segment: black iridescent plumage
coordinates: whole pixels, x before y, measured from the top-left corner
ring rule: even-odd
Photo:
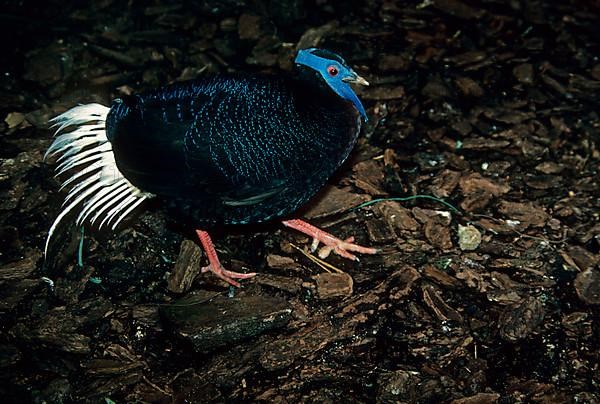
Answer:
[[[118,168],[129,181],[138,188],[165,198],[169,205],[198,226],[221,223],[238,224],[263,221],[292,213],[314,194],[347,157],[355,142],[360,129],[360,116],[351,103],[339,97],[309,75],[303,77],[218,75],[115,101],[107,117],[107,134],[112,144]]]

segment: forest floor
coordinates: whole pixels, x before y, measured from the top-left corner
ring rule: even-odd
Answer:
[[[314,402],[593,403],[600,401],[600,172],[600,3],[596,1],[374,1],[256,1],[251,8],[238,0],[124,2],[115,0],[66,3],[53,0],[46,2],[1,2],[0,97],[0,394],[5,402],[192,402],[225,401]],[[158,206],[151,206],[115,233],[61,226],[45,261],[44,240],[64,198],[50,162],[42,160],[53,136],[47,120],[79,103],[108,103],[115,97],[218,71],[291,72],[295,50],[315,45],[339,52],[372,86],[358,90],[370,118],[351,157],[323,191],[299,215],[343,238],[354,235],[359,243],[379,248],[381,253],[352,262],[333,255],[321,260],[309,250],[311,240],[277,223],[217,230],[213,237],[226,268],[260,273],[235,290],[199,268],[206,263],[200,248],[171,225]]]

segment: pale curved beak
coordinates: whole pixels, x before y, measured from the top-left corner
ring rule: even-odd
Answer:
[[[350,76],[342,78],[342,81],[349,83],[357,84],[367,86],[369,85],[369,82],[354,72],[352,76]]]

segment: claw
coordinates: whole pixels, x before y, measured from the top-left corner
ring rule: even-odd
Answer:
[[[233,279],[248,279],[258,274],[254,273],[239,273],[232,271],[227,270],[219,264],[210,264],[201,268],[201,272],[204,273],[210,271],[218,277],[231,285],[237,287],[241,287],[240,283]]]
[[[283,221],[284,225],[295,229],[312,237],[311,249],[312,253],[316,251],[320,243],[325,245],[319,249],[318,255],[321,259],[325,259],[332,251],[338,255],[354,261],[359,261],[358,257],[351,253],[350,251],[363,254],[376,254],[379,250],[354,244],[355,238],[352,236],[342,240],[308,223],[298,219],[293,220]]]

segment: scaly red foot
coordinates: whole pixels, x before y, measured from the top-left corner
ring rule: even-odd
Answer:
[[[205,251],[209,260],[209,264],[201,269],[202,273],[210,271],[214,273],[218,277],[230,284],[236,287],[240,287],[240,284],[233,279],[245,279],[250,278],[256,275],[256,273],[249,273],[247,274],[234,272],[224,269],[220,262],[213,243],[208,233],[202,230],[195,230]]]
[[[332,251],[341,256],[348,259],[359,261],[357,257],[349,251],[364,254],[375,254],[379,250],[372,248],[364,247],[353,243],[355,237],[350,237],[344,240],[338,238],[300,219],[294,219],[281,222],[286,226],[293,228],[313,238],[310,251],[315,252],[320,242],[325,245],[319,251],[318,256],[323,259],[327,257]]]

